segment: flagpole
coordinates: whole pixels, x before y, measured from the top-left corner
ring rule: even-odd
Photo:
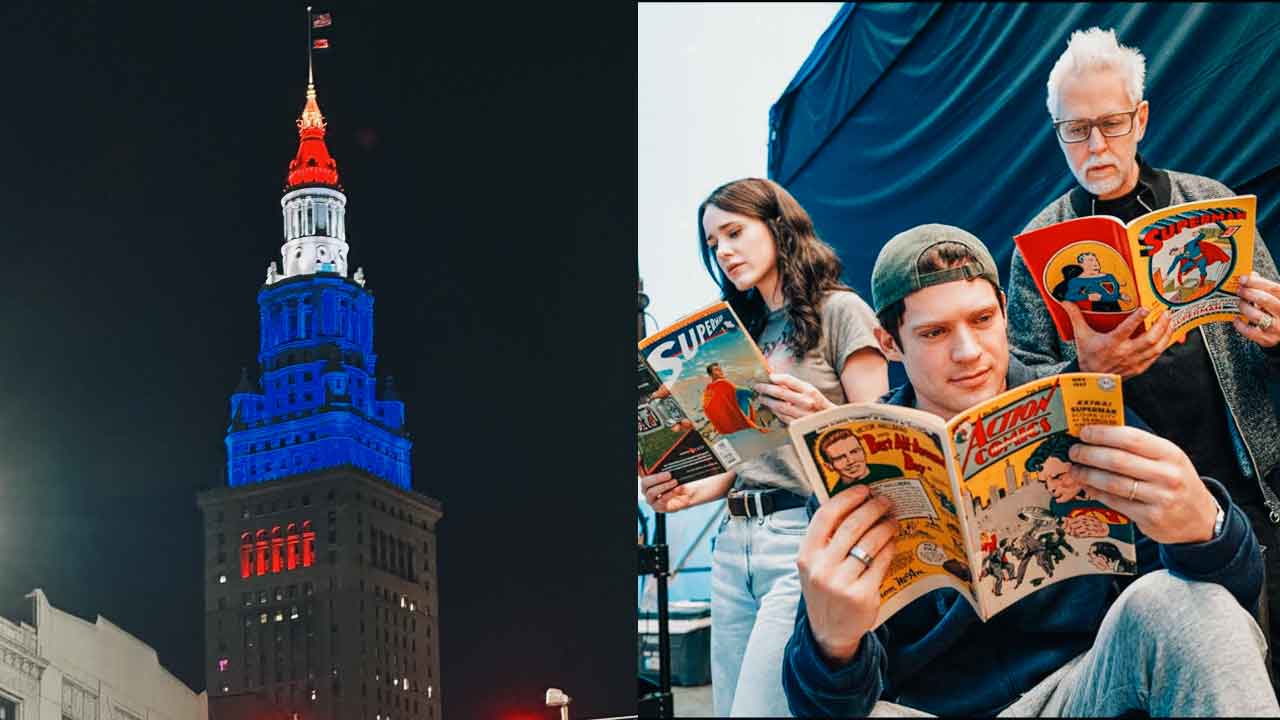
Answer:
[[[307,29],[308,81],[309,86],[313,84],[313,69],[312,56],[313,52],[312,43],[312,7],[307,5],[306,9],[307,23],[306,21]]]

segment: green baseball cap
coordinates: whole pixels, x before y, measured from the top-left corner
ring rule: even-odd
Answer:
[[[956,280],[965,280],[982,277],[990,280],[996,287],[1000,287],[997,265],[986,246],[975,236],[960,228],[942,224],[925,224],[907,230],[892,237],[881,249],[872,272],[871,287],[874,310],[878,313],[890,305],[921,289]],[[977,261],[933,272],[922,273],[917,270],[919,258],[933,246],[945,242],[958,243],[968,248]]]

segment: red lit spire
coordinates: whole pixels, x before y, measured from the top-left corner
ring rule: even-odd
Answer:
[[[336,162],[330,154],[324,140],[326,123],[318,105],[313,77],[309,67],[308,81],[305,106],[297,122],[300,140],[297,153],[289,165],[286,189],[291,190],[301,186],[314,185],[321,185],[340,188]]]

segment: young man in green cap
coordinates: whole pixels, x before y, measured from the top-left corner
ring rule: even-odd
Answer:
[[[1138,578],[1122,591],[1113,575],[1090,575],[1063,581],[1019,601],[984,624],[955,590],[936,590],[912,603],[873,631],[880,604],[879,587],[893,558],[894,525],[887,501],[858,488],[837,495],[819,508],[810,500],[811,522],[797,559],[803,594],[794,632],[784,655],[783,684],[791,711],[799,716],[913,715],[1114,716],[1136,709],[1152,715],[1280,715],[1264,664],[1265,641],[1249,613],[1261,587],[1261,556],[1247,519],[1216,480],[1201,477],[1180,448],[1135,426],[1125,427],[1086,426],[1071,453],[1072,472],[1094,498],[1129,516],[1138,528]],[[890,393],[885,401],[931,412],[946,419],[1035,375],[1009,354],[1002,292],[991,254],[974,235],[947,225],[923,225],[895,236],[882,249],[872,274],[872,294],[881,327],[876,332],[885,356],[903,362],[909,382]]]

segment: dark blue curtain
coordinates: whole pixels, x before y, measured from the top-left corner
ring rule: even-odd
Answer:
[[[1214,177],[1237,191],[1259,195],[1260,232],[1274,253],[1280,242],[1274,207],[1280,196],[1280,79],[1273,79],[1280,54],[1280,6],[1265,4],[854,4],[845,4],[770,113],[769,176],[789,189],[812,214],[821,236],[835,247],[846,264],[846,280],[870,301],[869,274],[881,245],[895,233],[924,222],[942,222],[966,228],[989,244],[1006,278],[1013,237],[1037,212],[1075,183],[1051,131],[1045,103],[1047,76],[1073,30],[1091,27],[1115,28],[1121,43],[1139,48],[1148,59],[1145,98],[1151,103],[1149,129],[1138,150],[1154,166]]]

